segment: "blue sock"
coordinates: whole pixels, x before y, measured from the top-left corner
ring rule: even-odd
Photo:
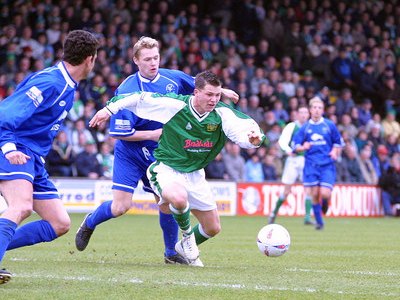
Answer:
[[[112,201],[106,201],[101,204],[94,212],[90,214],[86,221],[87,226],[91,229],[95,229],[96,226],[114,217],[111,211],[111,207]]]
[[[317,224],[321,225],[325,224],[323,223],[322,214],[321,205],[319,202],[318,204],[314,204],[312,205],[315,219],[317,223]]]
[[[14,222],[5,218],[0,218],[0,261],[1,261],[5,253],[7,248],[15,233],[15,229],[16,229],[18,225]]]
[[[8,246],[7,251],[13,249],[32,245],[43,242],[49,242],[57,238],[57,235],[49,222],[44,220],[40,220],[38,221],[34,221],[26,224],[20,227],[16,230],[14,235],[11,241]]]
[[[177,243],[178,239],[178,232],[179,228],[172,214],[166,214],[160,211],[159,212],[159,219],[160,227],[162,228],[163,232],[164,241],[165,249],[165,256],[172,256],[177,254],[175,250],[175,244]]]

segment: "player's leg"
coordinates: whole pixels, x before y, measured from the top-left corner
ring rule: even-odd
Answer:
[[[0,181],[0,190],[8,205],[7,209],[3,213],[0,218],[0,261],[1,261],[5,253],[15,234],[17,226],[32,213],[33,207],[32,193],[33,189],[31,182],[23,179],[16,179],[14,180],[8,180]]]
[[[221,228],[219,215],[217,209],[215,209],[208,211],[201,211],[196,209],[192,209],[192,212],[199,222],[193,229],[195,234],[196,244],[199,245],[218,234],[220,232]]]
[[[316,222],[316,229],[323,229],[324,224],[323,221],[320,201],[319,200],[320,171],[321,173],[320,167],[316,165],[306,164],[303,171],[303,184],[305,188],[305,193],[311,197],[312,201],[312,207],[314,215]],[[324,170],[321,171],[324,172]]]
[[[311,219],[312,202],[312,198],[309,194],[305,192],[305,211],[304,224],[307,225],[315,225],[315,224]],[[297,159],[297,165],[296,167],[299,181],[302,182],[303,180],[303,172],[304,168],[305,160],[304,156],[299,156],[295,159]]]
[[[86,215],[79,228],[76,234],[75,238],[75,242],[76,248],[80,251],[85,250],[95,229],[98,225],[107,221],[111,219],[122,215],[130,208],[132,201],[132,192],[128,192],[120,190],[113,189],[113,201],[104,201],[101,205],[97,207],[95,211]]]
[[[86,215],[77,232],[75,238],[75,242],[76,248],[80,251],[85,250],[96,227],[97,226],[113,218],[118,217],[126,213],[131,206],[133,193],[138,184],[138,182],[145,172],[137,163],[135,159],[129,158],[123,153],[116,150],[113,171],[113,183],[112,187],[113,193],[113,201],[106,201],[97,207],[95,211]]]
[[[37,165],[37,170],[35,179],[33,183],[33,210],[38,213],[42,220],[33,221],[23,225],[17,229],[13,238],[7,250],[32,245],[43,242],[49,242],[66,233],[70,227],[70,219],[59,197],[58,191],[52,182],[48,178],[48,174],[43,165]]]
[[[32,213],[33,205],[33,199],[32,195],[33,191],[33,187],[32,183],[35,176],[35,164],[36,156],[28,149],[17,146],[18,150],[31,157],[24,165],[11,165],[4,155],[0,155],[0,192],[5,199],[8,205],[7,209],[4,211],[0,218],[0,263],[6,251],[15,234],[17,226]],[[11,278],[11,273],[5,270],[0,270],[0,284],[8,282]]]
[[[168,203],[171,212],[183,234],[183,238],[175,244],[175,250],[180,254],[190,261],[198,258],[199,252],[195,240],[190,221],[190,209],[188,199],[188,192],[186,188],[190,186],[186,176],[182,173],[177,172],[164,164],[157,161],[148,167],[147,176],[150,180],[151,185],[155,193],[161,197],[159,204]]]
[[[320,189],[320,190],[321,208],[323,213],[326,214],[329,208],[329,205],[331,197],[331,188],[325,186],[321,186]]]
[[[268,224],[272,224],[275,223],[276,218],[278,214],[279,210],[282,205],[286,200],[291,190],[292,185],[290,184],[285,184],[284,187],[283,193],[280,195],[275,205],[275,207],[273,211],[271,213],[268,219]],[[283,180],[282,181],[283,183]]]
[[[284,167],[281,181],[284,185],[284,188],[283,193],[281,193],[275,205],[274,209],[271,213],[268,220],[268,224],[276,223],[275,222],[275,220],[278,214],[279,210],[282,205],[286,200],[291,190],[292,185],[295,183],[298,176],[296,165],[296,157],[287,156]]]
[[[175,249],[175,246],[178,241],[179,227],[172,214],[170,210],[168,205],[164,203],[164,204],[159,205],[159,224],[162,230],[163,234],[164,248],[165,246],[164,257],[164,262],[168,264],[187,264],[187,260],[177,253]],[[146,192],[150,192],[154,194],[156,202],[159,203],[160,199],[154,192],[146,176],[142,176],[142,181],[144,186],[143,188]]]
[[[18,228],[7,250],[33,245],[39,243],[52,241],[58,237],[61,236],[69,231],[71,222],[69,216],[64,207],[61,200],[57,198],[53,199],[34,199],[33,210],[43,219],[30,222]]]
[[[323,229],[324,225],[321,206],[319,199],[320,199],[320,187],[318,186],[307,187],[306,192],[311,196],[312,200],[312,207],[314,215],[316,222],[315,228],[319,230]]]
[[[325,215],[326,214],[329,208],[330,201],[331,197],[331,193],[335,182],[336,174],[335,164],[331,164],[330,165],[324,166],[324,170],[321,174],[320,185],[321,186],[320,191],[320,195],[322,211]]]

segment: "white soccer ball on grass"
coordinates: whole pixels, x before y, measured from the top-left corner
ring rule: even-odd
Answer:
[[[267,256],[272,257],[278,257],[282,255],[288,251],[290,246],[291,241],[289,233],[284,227],[278,224],[270,224],[263,227],[259,232],[257,238],[257,244],[260,252]]]

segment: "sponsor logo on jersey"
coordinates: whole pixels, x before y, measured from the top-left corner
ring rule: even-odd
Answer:
[[[310,138],[311,138],[312,141],[323,140],[323,136],[317,133],[313,133]]]
[[[34,86],[30,88],[26,93],[27,96],[32,99],[34,105],[37,107],[40,105],[43,100],[42,92],[35,86]]]
[[[206,129],[206,131],[211,132],[216,131],[218,127],[218,124],[207,124]]]
[[[149,150],[145,147],[142,147],[142,151],[146,160],[149,160],[151,158],[151,154]]]
[[[176,87],[172,84],[168,84],[166,87],[166,91],[169,93],[174,92],[175,88]]]
[[[313,145],[325,145],[326,143],[326,141],[325,141],[323,136],[317,133],[313,133],[310,138],[311,140],[310,144],[311,143]]]
[[[115,122],[115,129],[120,130],[131,130],[132,128],[131,124],[129,120],[121,119],[116,119]]]
[[[207,141],[197,140],[195,141],[187,139],[185,141],[184,149],[191,148],[212,148],[213,146],[213,142]]]
[[[191,130],[192,128],[192,124],[191,126],[190,122],[188,122],[185,128],[187,129],[185,130]]]

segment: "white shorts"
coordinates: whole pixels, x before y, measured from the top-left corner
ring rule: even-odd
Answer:
[[[209,185],[205,178],[205,173],[203,169],[189,173],[184,173],[177,171],[166,165],[157,161],[151,164],[147,170],[147,175],[149,179],[151,187],[160,198],[159,205],[166,203],[161,196],[161,192],[164,188],[173,183],[178,183],[182,185],[186,188],[188,195],[188,201],[191,209],[194,209],[202,211],[209,211],[217,208],[216,203],[214,199]]]
[[[288,156],[285,163],[283,172],[282,176],[282,180],[281,180],[283,184],[290,185],[295,183],[297,179],[302,182],[302,178],[305,160],[304,156]]]

